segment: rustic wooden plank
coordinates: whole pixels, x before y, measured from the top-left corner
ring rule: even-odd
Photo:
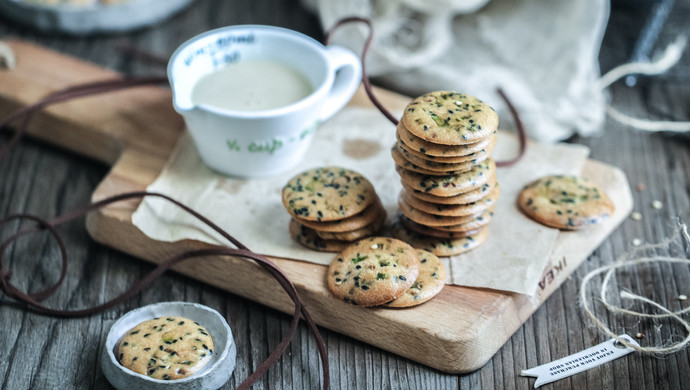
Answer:
[[[647,190],[634,194],[637,210],[644,214],[641,222],[627,221],[576,273],[550,300],[572,300],[585,273],[610,261],[630,246],[633,237],[656,239],[672,231],[672,219],[679,215],[689,220],[688,190],[689,165],[688,140],[683,138],[632,133],[609,120],[603,138],[575,140],[590,145],[594,157],[623,168],[633,185],[647,183]],[[255,12],[238,2],[200,1],[188,12],[163,25],[163,29],[146,30],[116,38],[103,37],[80,39],[39,35],[10,24],[0,23],[0,32],[11,32],[103,65],[137,74],[147,74],[158,69],[122,59],[111,44],[116,40],[125,38],[155,52],[167,54],[192,30],[202,31],[214,23],[254,21],[284,23],[292,27],[309,20],[312,32],[319,33],[314,19],[305,18],[294,1],[272,8],[259,1]],[[2,215],[23,210],[34,212],[52,211],[62,201],[55,195],[62,185],[78,200],[86,201],[93,187],[106,172],[104,167],[89,167],[89,161],[64,154],[46,146],[29,142],[19,147],[11,157],[0,162],[0,208]],[[558,357],[549,340],[556,338],[568,339],[568,350],[595,344],[603,339],[601,334],[590,328],[576,304],[560,303],[537,311],[490,363],[492,370],[500,371],[505,384],[508,370],[514,377],[516,388],[527,388],[534,381],[516,376],[517,369],[534,366]],[[77,307],[95,303],[107,296],[111,297],[151,267],[127,256],[93,244],[84,245],[85,233],[76,225],[65,232],[75,256],[74,269],[84,270],[72,276],[85,279],[77,291],[91,292],[88,296],[64,294],[49,303]],[[208,304],[224,313],[242,313],[256,320],[255,324],[230,317],[232,329],[246,337],[267,317],[256,314],[273,311],[172,273],[134,300],[104,315],[85,320],[90,326],[76,325],[78,330],[102,336],[117,316],[134,307],[163,299],[189,299]],[[682,351],[667,359],[660,360],[633,354],[610,365],[544,388],[672,388],[683,388],[681,379],[688,366],[688,351]],[[390,359],[401,359],[330,331],[323,331],[328,343],[334,382],[343,386],[332,388],[367,388],[362,384],[390,384]],[[689,80],[672,71],[664,86],[657,80],[652,80],[648,99],[643,98],[640,90],[614,85],[612,100],[619,110],[658,118],[668,114],[673,119],[688,120]],[[22,312],[7,304],[7,298],[0,295],[0,321],[4,336],[0,338],[0,381],[3,388],[28,388],[26,370],[9,370],[9,354],[26,345],[14,345],[13,335],[22,331],[16,325],[23,322],[38,329],[50,326],[52,320]],[[677,309],[682,305],[672,299],[690,285],[687,270],[659,268],[618,275],[618,285],[633,288],[643,287]],[[39,365],[37,357],[27,356],[26,366],[38,368],[31,375],[36,385],[48,383],[46,377],[63,375],[65,388],[109,388],[96,363],[84,377],[72,376],[77,364],[59,359],[55,349],[49,349],[47,358],[53,363]],[[604,70],[627,60],[644,14],[625,11],[624,17],[618,17],[615,8],[601,57]],[[426,388],[411,385],[417,378],[430,388],[491,388],[497,382],[483,383],[481,371],[458,377],[445,375],[401,358],[411,370],[397,370],[396,388]],[[302,325],[299,340],[302,360],[289,356],[291,371],[283,374],[292,375],[295,367],[308,367],[302,378],[305,388],[315,388],[318,363],[313,344]],[[618,329],[638,329],[658,341],[653,322],[624,320]],[[548,327],[552,313],[565,310],[566,328],[558,329]],[[501,365],[511,346],[524,358],[513,367]],[[51,153],[59,155],[44,171],[36,171],[36,161]],[[55,346],[81,339],[82,334],[62,331]],[[22,268],[26,258],[11,256],[12,267],[25,275],[34,268]],[[245,342],[241,347],[239,353],[245,363],[256,357]],[[336,359],[339,349],[359,344],[340,364]],[[71,172],[59,185],[51,180],[52,170]],[[274,383],[264,380],[256,388],[296,388],[280,382]],[[686,12],[674,12],[669,22],[680,21],[676,26],[686,26]],[[238,370],[226,388],[232,388],[250,372]],[[648,207],[653,199],[661,199],[666,207],[660,212]],[[23,196],[42,190],[41,199],[30,202]],[[277,314],[283,330],[289,322],[288,316]],[[662,323],[662,337],[672,327],[671,323]],[[366,362],[363,368],[353,371],[346,368],[358,365],[361,360]],[[50,335],[44,332],[36,341],[44,344]],[[99,352],[88,352],[91,361],[99,359]],[[688,68],[687,53],[680,68]],[[308,366],[303,364],[305,355],[310,357]],[[91,182],[90,189],[78,180]],[[619,322],[614,317],[608,316],[608,321]]]
[[[610,195],[618,205],[617,213],[596,235],[564,234],[558,237],[570,266],[532,300],[513,294],[501,294],[490,291],[449,286],[432,302],[409,311],[366,311],[333,301],[321,282],[325,267],[279,259],[273,259],[299,288],[318,323],[344,333],[447,372],[467,372],[482,366],[517,328],[584,258],[627,214],[630,206],[627,184],[611,167],[588,161],[582,174],[609,187]],[[110,163],[116,160],[111,171],[94,193],[93,199],[101,199],[124,192],[143,190],[160,172],[181,130],[179,119],[170,106],[170,95],[159,88],[147,87],[126,95],[118,94],[99,97],[98,101],[72,102],[69,107],[61,106],[52,108],[29,127],[32,134]],[[0,73],[3,100],[11,106],[27,104],[47,91],[74,83],[80,78],[117,77],[112,73],[17,40],[8,42],[23,62],[12,72]],[[181,251],[198,247],[205,244],[193,242],[164,243],[151,240],[131,225],[131,216],[139,201],[130,201],[95,212],[86,219],[89,232],[96,240],[146,260],[160,262]],[[177,271],[290,313],[293,305],[269,277],[257,271],[256,266],[234,259],[213,258],[177,265]],[[403,106],[409,99],[389,94],[383,104]],[[352,105],[365,105],[363,93],[355,96]],[[44,63],[60,64],[61,72],[40,66]],[[107,118],[108,126],[100,130],[98,118]],[[271,336],[279,333],[268,329],[268,345],[273,344]],[[34,83],[30,75],[41,75]],[[387,327],[387,332],[378,332],[379,327]],[[90,112],[87,118],[81,112]]]

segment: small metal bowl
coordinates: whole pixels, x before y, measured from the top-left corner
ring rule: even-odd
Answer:
[[[150,305],[131,311],[123,316],[111,327],[106,340],[102,355],[102,369],[107,380],[117,389],[135,390],[152,389],[178,390],[187,389],[217,389],[223,386],[230,378],[234,370],[236,362],[236,347],[231,330],[226,321],[218,312],[210,308],[199,304],[183,302],[164,302]],[[186,378],[174,380],[165,380],[155,379],[132,371],[122,366],[115,356],[114,349],[118,342],[125,333],[142,322],[158,317],[173,316],[185,317],[197,322],[208,330],[214,341],[214,352],[211,360],[198,372]]]

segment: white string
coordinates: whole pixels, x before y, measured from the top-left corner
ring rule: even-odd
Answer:
[[[599,79],[596,86],[601,89],[605,89],[613,83],[621,78],[631,74],[658,75],[664,73],[677,64],[680,59],[687,45],[688,40],[687,36],[678,36],[675,41],[668,45],[664,52],[659,58],[652,62],[638,62],[621,65],[611,70]],[[611,106],[607,104],[606,111],[611,117],[622,124],[646,131],[661,131],[684,132],[690,131],[690,122],[658,121],[636,118],[626,115],[615,109]]]
[[[671,121],[658,121],[636,118],[629,116],[617,110],[610,105],[606,105],[606,112],[614,119],[623,124],[640,130],[654,132],[660,131],[681,132],[686,132],[690,131],[690,122],[677,121],[679,122]]]
[[[623,254],[613,263],[596,269],[590,272],[584,277],[580,287],[580,302],[586,314],[594,323],[599,328],[610,337],[615,339],[622,344],[637,351],[651,354],[666,355],[681,350],[690,343],[690,324],[679,316],[690,311],[690,307],[674,312],[648,298],[639,295],[624,291],[619,294],[621,298],[641,301],[660,310],[663,314],[653,314],[634,311],[611,304],[606,297],[608,285],[616,270],[627,267],[658,262],[690,265],[689,259],[663,256],[645,257],[627,260],[642,250],[652,250],[665,247],[680,237],[684,237],[686,241],[690,244],[690,236],[686,225],[681,223],[679,228],[665,240],[656,244],[648,244],[637,248],[631,252]],[[634,345],[621,338],[600,320],[596,316],[591,308],[586,296],[587,286],[593,277],[606,271],[601,287],[599,299],[607,309],[615,314],[622,314],[654,319],[665,318],[672,318],[677,321],[685,328],[687,335],[683,340],[669,346],[659,347],[645,347]]]
[[[598,80],[597,87],[601,89],[606,88],[621,78],[631,74],[658,75],[664,73],[677,64],[680,59],[687,44],[687,36],[678,36],[675,41],[668,45],[663,54],[653,62],[639,62],[624,64],[614,68],[608,72]]]

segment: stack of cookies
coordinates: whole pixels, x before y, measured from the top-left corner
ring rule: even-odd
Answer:
[[[393,227],[394,235],[418,248],[423,248],[439,256],[449,256],[466,252],[480,245],[486,238],[489,223],[493,215],[494,205],[500,193],[500,188],[496,180],[495,163],[491,157],[496,141],[498,118],[492,107],[473,97],[455,92],[439,91],[426,94],[413,100],[406,108],[397,128],[397,141],[392,150],[392,155],[403,185],[398,201],[400,209],[399,219]]]
[[[386,218],[386,213],[371,183],[362,175],[354,171],[339,167],[322,167],[305,171],[292,178],[283,189],[282,194],[283,205],[292,216],[289,229],[293,239],[307,248],[327,252],[339,252],[354,241],[373,235],[380,229]]]
[[[338,254],[330,265],[326,275],[328,288],[335,297],[349,303],[360,306],[409,307],[428,301],[439,293],[445,285],[446,271],[440,259],[427,251],[414,249],[407,243],[387,237],[372,237],[355,242]]]

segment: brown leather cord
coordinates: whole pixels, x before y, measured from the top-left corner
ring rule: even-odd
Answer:
[[[496,164],[497,167],[506,167],[511,166],[517,163],[524,155],[526,151],[527,145],[527,135],[524,127],[517,110],[516,109],[510,100],[506,95],[503,90],[499,88],[497,91],[503,100],[511,113],[517,130],[519,142],[519,150],[517,156],[512,159],[503,161],[497,161]]]
[[[295,308],[290,327],[279,344],[254,372],[240,384],[239,389],[249,389],[279,359],[291,341],[302,317],[306,321],[315,339],[322,363],[323,389],[329,388],[329,368],[326,347],[315,323],[304,306],[295,287],[278,267],[266,257],[255,253],[211,221],[185,205],[163,194],[141,191],[116,195],[77,209],[49,220],[27,214],[12,215],[0,220],[0,228],[15,220],[28,220],[34,222],[33,226],[13,234],[0,244],[0,290],[7,296],[24,303],[32,310],[42,314],[70,318],[92,315],[119,304],[140,292],[167,270],[183,261],[206,256],[232,256],[253,260],[277,281],[293,301]],[[161,263],[128,290],[111,300],[91,308],[76,310],[60,310],[50,308],[39,302],[54,294],[65,278],[68,263],[66,248],[55,227],[113,203],[129,199],[146,197],[158,197],[173,203],[219,233],[238,248],[223,246],[205,249],[185,251]],[[4,255],[8,247],[17,240],[32,233],[47,230],[59,245],[62,262],[60,276],[57,282],[44,290],[32,293],[23,292],[11,283],[12,272],[3,264]],[[26,132],[29,122],[35,113],[50,105],[78,98],[141,86],[167,82],[167,77],[143,77],[107,80],[78,85],[50,94],[38,102],[18,110],[0,121],[0,130],[14,121],[20,121],[11,139],[0,148],[0,158],[7,154]],[[365,58],[373,38],[372,23],[366,18],[352,17],[341,20],[327,32],[326,45],[330,40],[332,33],[346,23],[364,23],[370,28],[362,54],[363,85],[371,101],[392,123],[397,124],[398,120],[380,103],[374,94],[365,67]],[[509,161],[497,162],[498,167],[516,163],[524,153],[526,146],[526,135],[517,112],[503,92],[499,90],[499,94],[506,102],[515,120],[520,139],[520,151],[517,157]],[[131,54],[142,55],[138,51],[129,50]]]
[[[348,17],[339,20],[326,33],[325,43],[329,44],[335,31],[343,25],[353,23],[363,23],[367,26],[369,31],[361,54],[362,78],[362,82],[365,90],[370,100],[379,111],[397,127],[399,121],[391,112],[387,110],[374,94],[366,69],[366,58],[372,42],[373,36],[373,25],[369,19],[360,17]],[[500,88],[496,90],[508,107],[515,122],[519,140],[519,152],[517,156],[511,160],[495,162],[497,167],[505,167],[513,165],[519,161],[525,153],[527,144],[527,137],[524,127],[517,111],[503,91]]]
[[[120,194],[91,204],[50,220],[45,220],[31,215],[21,214],[9,216],[0,221],[0,228],[13,220],[26,219],[35,222],[35,226],[18,232],[6,239],[0,246],[0,290],[8,296],[28,305],[31,310],[41,314],[70,318],[92,315],[119,304],[130,298],[144,289],[167,270],[180,262],[194,258],[210,256],[233,256],[254,260],[268,273],[274,277],[294,302],[295,308],[290,328],[278,345],[265,360],[237,389],[248,389],[276,362],[285,351],[298,327],[300,316],[304,318],[313,334],[322,360],[325,390],[329,387],[329,375],[328,358],[325,345],[316,325],[303,304],[296,289],[285,274],[272,262],[264,256],[254,253],[218,226],[189,207],[163,194],[142,191]],[[78,310],[57,310],[45,306],[39,301],[53,293],[63,281],[66,273],[67,263],[66,248],[55,227],[113,203],[129,199],[145,197],[159,197],[171,202],[192,215],[216,231],[239,248],[221,247],[186,251],[161,263],[152,271],[122,294],[111,300],[91,308]],[[45,290],[37,293],[24,293],[10,283],[11,271],[5,267],[3,260],[5,252],[11,243],[24,236],[41,230],[48,230],[58,243],[63,260],[60,279],[52,286]]]
[[[14,220],[28,219],[33,221],[41,228],[46,228],[58,243],[60,249],[62,262],[60,277],[56,283],[42,291],[34,293],[26,293],[25,295],[37,301],[41,301],[54,293],[64,280],[66,275],[67,263],[67,258],[66,249],[59,234],[55,231],[53,227],[47,224],[41,219],[37,217],[25,215],[15,215],[0,220],[0,228]],[[24,294],[9,283],[12,273],[3,265],[3,255],[10,243],[33,231],[24,230],[16,233],[2,243],[0,247],[0,290],[13,299],[16,294]]]
[[[5,295],[28,305],[31,310],[42,314],[63,317],[81,317],[95,314],[125,301],[145,288],[169,268],[182,261],[203,256],[234,256],[254,260],[268,273],[274,277],[294,302],[295,310],[290,327],[280,343],[267,358],[238,388],[247,390],[277,361],[287,348],[297,329],[300,317],[305,319],[315,339],[322,363],[323,379],[323,389],[329,388],[329,368],[326,347],[312,318],[302,303],[294,286],[283,272],[273,263],[263,256],[254,253],[236,239],[209,220],[187,206],[163,194],[143,192],[134,192],[113,196],[49,220],[26,214],[12,215],[0,220],[0,228],[11,221],[25,219],[36,223],[33,227],[17,232],[4,241],[0,246],[0,289]],[[79,310],[57,310],[45,306],[39,302],[53,294],[64,280],[66,274],[67,260],[66,247],[54,227],[112,203],[133,198],[141,198],[147,196],[160,197],[173,203],[215,230],[238,248],[224,247],[187,251],[163,262],[128,290],[112,300],[91,308]],[[11,243],[24,236],[40,230],[48,230],[57,242],[61,252],[62,262],[60,277],[56,283],[44,290],[34,293],[25,293],[10,283],[12,272],[5,267],[3,260],[5,252]],[[16,120],[21,121],[12,138],[0,151],[0,158],[5,155],[26,131],[30,120],[36,112],[50,105],[77,98],[145,85],[149,85],[168,81],[160,77],[109,80],[79,85],[50,94],[35,104],[22,108],[0,121],[0,128]]]
[[[100,81],[82,84],[67,88],[50,94],[34,104],[19,109],[0,121],[0,130],[16,120],[22,120],[22,122],[17,126],[13,135],[9,141],[0,148],[0,159],[11,150],[21,138],[27,130],[29,122],[33,114],[50,105],[78,98],[146,85],[163,83],[167,83],[167,78],[163,77],[141,77],[139,78],[126,78]]]
[[[366,69],[366,57],[370,48],[373,38],[373,27],[371,22],[369,19],[360,17],[348,17],[338,20],[326,33],[325,44],[328,45],[332,38],[333,33],[345,24],[356,23],[363,23],[367,25],[369,32],[365,41],[361,55],[362,81],[365,91],[373,105],[390,121],[396,126],[398,123],[398,119],[391,113],[387,110],[374,94]]]
[[[126,40],[122,40],[115,42],[115,48],[119,51],[126,55],[133,57],[153,65],[158,65],[162,67],[167,67],[169,59],[163,56],[150,52],[146,50],[143,50]]]

